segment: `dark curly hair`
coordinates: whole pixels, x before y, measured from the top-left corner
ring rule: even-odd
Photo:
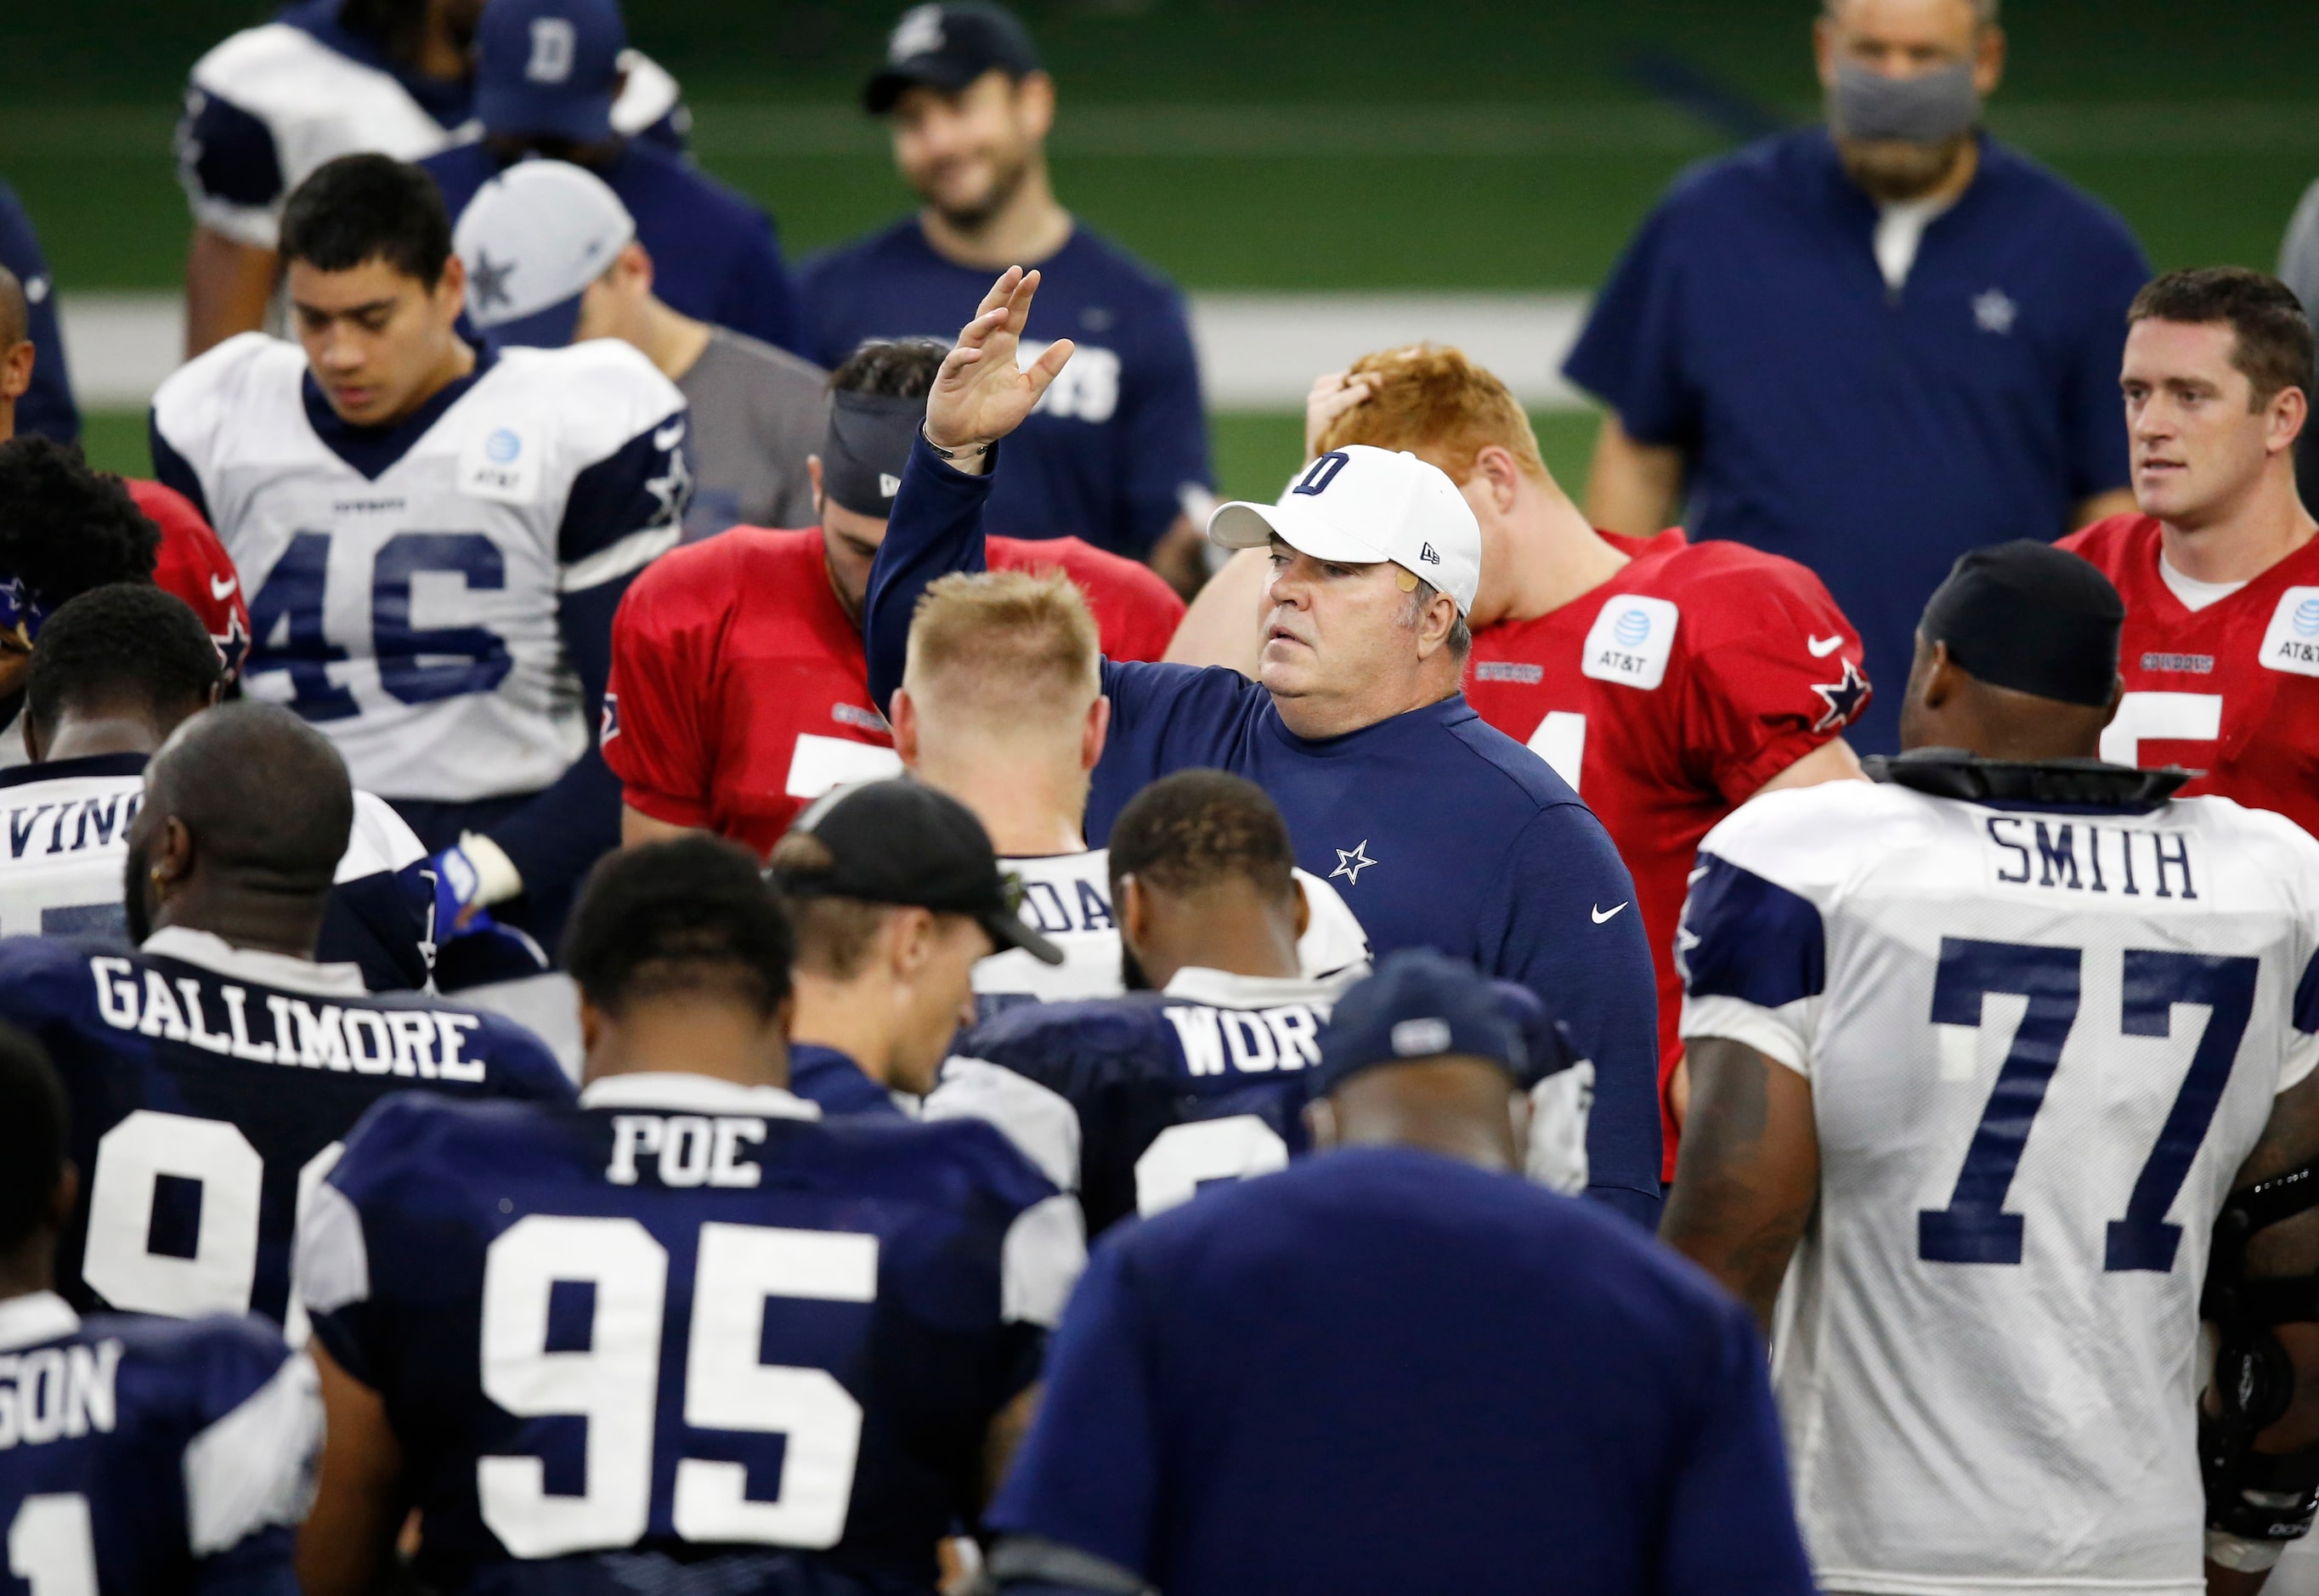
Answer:
[[[50,610],[92,588],[122,582],[151,582],[162,534],[138,507],[121,479],[92,471],[77,448],[30,434],[0,445],[0,576],[14,576]]]
[[[920,398],[928,393],[951,347],[947,343],[925,337],[889,339],[875,338],[862,341],[830,375],[826,385],[831,392],[852,392],[894,398]]]
[[[1109,870],[1116,902],[1120,880],[1131,874],[1176,894],[1193,893],[1230,877],[1244,878],[1266,894],[1286,895],[1291,889],[1295,858],[1286,824],[1269,797],[1253,782],[1219,770],[1196,769],[1178,771],[1144,788],[1123,810],[1110,834]]]
[[[203,621],[177,597],[152,585],[117,583],[90,590],[61,606],[47,619],[32,658],[27,681],[25,713],[45,737],[67,706],[85,710],[110,708],[142,715],[163,736],[184,719],[205,708],[223,677],[222,663]]]
[[[698,992],[735,993],[762,1014],[770,1014],[790,996],[796,943],[790,920],[753,854],[727,842],[698,834],[620,851],[600,860],[585,879],[562,943],[564,964],[590,1002],[616,1016],[636,999]]]

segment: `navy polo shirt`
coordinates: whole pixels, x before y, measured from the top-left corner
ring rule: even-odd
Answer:
[[[727,328],[797,353],[805,354],[795,295],[771,219],[759,205],[663,149],[630,139],[609,163],[592,169],[618,195],[636,223],[637,239],[653,258],[654,296],[684,315]],[[420,162],[435,178],[456,221],[483,185],[501,169],[486,146],[475,141],[447,149]]]
[[[0,262],[21,281],[29,307],[28,336],[35,349],[34,366],[28,391],[16,401],[16,428],[20,434],[38,434],[67,445],[79,440],[81,418],[74,400],[59,329],[57,296],[39,239],[13,188],[0,182]]]
[[[2076,504],[2130,481],[2118,380],[2128,305],[2151,269],[2121,218],[2035,163],[1983,137],[1980,172],[1957,203],[1930,223],[1903,287],[1889,291],[1872,253],[1879,207],[1845,175],[1828,133],[1814,129],[1776,136],[1686,173],[1641,229],[1606,284],[1564,372],[1612,407],[1638,441],[1682,448],[1688,461],[1689,526],[1694,537],[1727,537],[1800,561],[1820,575],[1863,637],[1875,699],[1847,736],[1867,753],[1896,748],[1899,708],[1921,608],[1961,553],[2022,537],[2050,540],[2070,530]]]
[[[1069,337],[1077,351],[1027,421],[1007,440],[1008,471],[989,501],[989,531],[1032,540],[1074,536],[1108,550],[1141,559],[1183,510],[1185,489],[1211,485],[1207,442],[1196,357],[1182,295],[1166,278],[1079,224],[1060,250],[1035,266],[1043,275],[1024,341],[1035,348]],[[952,343],[998,274],[988,268],[962,266],[934,252],[915,216],[806,264],[799,272],[800,305],[808,329],[807,356],[834,370],[865,338],[927,336]]]

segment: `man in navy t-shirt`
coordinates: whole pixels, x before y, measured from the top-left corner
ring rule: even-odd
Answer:
[[[1052,119],[1055,92],[1019,22],[994,5],[918,5],[895,28],[885,67],[867,86],[866,106],[890,122],[898,168],[925,203],[917,214],[807,264],[799,275],[808,357],[834,370],[864,338],[950,335],[970,317],[994,274],[1013,263],[1037,264],[1047,285],[1031,347],[1069,338],[1079,351],[1009,447],[1010,472],[991,497],[990,530],[1020,538],[1081,537],[1099,547],[1144,559],[1188,594],[1205,568],[1198,523],[1205,519],[1210,475],[1197,368],[1182,298],[1172,284],[1077,221],[1053,196],[1042,146]]]
[[[63,444],[78,441],[81,427],[61,344],[54,285],[37,235],[11,187],[0,182],[0,416],[13,405],[15,432],[45,436]]]
[[[1054,1339],[1040,1412],[986,1521],[1002,1535],[990,1570],[1006,1596],[1163,1591],[1171,1596],[1229,1592],[1454,1591],[1467,1596],[1553,1590],[1569,1596],[1804,1596],[1813,1586],[1794,1518],[1762,1347],[1742,1308],[1701,1274],[1620,1224],[1522,1180],[1518,1130],[1526,1048],[1482,978],[1433,954],[1403,951],[1342,998],[1322,1041],[1308,1112],[1318,1155],[1114,1231],[1092,1261]]]
[[[1271,550],[1258,681],[1230,669],[1103,661],[1100,684],[1111,705],[1110,735],[1093,772],[1085,830],[1097,846],[1134,793],[1173,770],[1214,766],[1250,779],[1269,794],[1287,822],[1301,867],[1336,886],[1378,951],[1427,945],[1535,991],[1598,1069],[1598,1096],[1588,1138],[1593,1192],[1647,1222],[1656,1215],[1659,1168],[1654,977],[1630,877],[1598,821],[1542,758],[1481,720],[1458,690],[1471,640],[1466,618],[1479,580],[1482,537],[1471,509],[1446,474],[1408,455],[1356,445],[1321,455],[1278,505],[1229,504],[1217,509],[1208,530],[1218,544]],[[984,569],[983,518],[998,452],[1075,351],[1061,342],[1022,368],[1018,346],[1040,276],[1011,268],[999,278],[938,374],[866,593],[864,638],[873,701],[886,706],[902,677],[911,618],[925,586],[951,571]]]
[[[2115,213],[1979,130],[1981,102],[1999,80],[2004,49],[1991,5],[1889,5],[1875,0],[1836,0],[1817,27],[1830,125],[1775,137],[1684,175],[1642,228],[1604,287],[1565,373],[1607,404],[1586,505],[1595,526],[1647,537],[1683,513],[1694,538],[1727,537],[1804,563],[1822,578],[1866,644],[1865,674],[1881,684],[1907,679],[1920,603],[1964,550],[2026,537],[2046,540],[2132,506],[2116,382],[2129,302],[2150,272],[2139,245]],[[1880,695],[1847,735],[1863,753],[1894,751],[1901,693]]]

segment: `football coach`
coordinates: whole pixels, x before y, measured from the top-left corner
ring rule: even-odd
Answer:
[[[1602,825],[1542,759],[1482,721],[1460,693],[1481,556],[1478,524],[1454,483],[1412,455],[1354,446],[1318,458],[1277,505],[1224,504],[1209,522],[1210,539],[1230,547],[1268,546],[1273,564],[1258,617],[1265,638],[1256,682],[1227,668],[1104,661],[1101,684],[1111,707],[1110,735],[1093,773],[1086,833],[1097,846],[1126,801],[1149,782],[1181,768],[1223,768],[1262,786],[1286,816],[1301,865],[1339,888],[1380,954],[1423,945],[1533,989],[1595,1066],[1596,1095],[1588,1140],[1591,1193],[1647,1224],[1657,1212],[1659,1150],[1652,968],[1630,879]],[[951,572],[984,570],[983,514],[1004,437],[1022,422],[1073,351],[1066,339],[1020,368],[1016,349],[1040,277],[1012,267],[997,280],[940,370],[871,576],[863,620],[871,691],[882,708],[901,680],[910,619],[926,585]]]

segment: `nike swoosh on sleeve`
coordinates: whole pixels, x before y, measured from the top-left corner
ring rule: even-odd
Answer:
[[[1841,646],[1844,641],[1844,635],[1839,634],[1824,639],[1808,636],[1807,646],[1810,654],[1817,658],[1825,658]]]
[[[1629,901],[1623,901],[1606,912],[1596,905],[1591,911],[1593,923],[1597,924],[1603,924],[1613,918],[1629,906]]]
[[[208,581],[213,600],[222,600],[233,594],[239,585],[238,577],[230,577],[221,580],[212,575]]]

